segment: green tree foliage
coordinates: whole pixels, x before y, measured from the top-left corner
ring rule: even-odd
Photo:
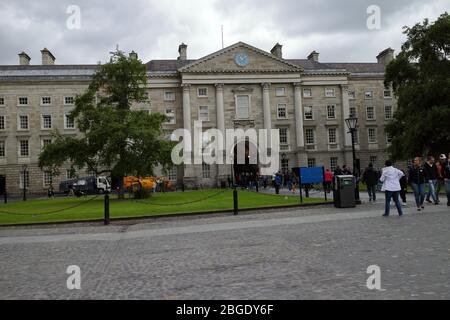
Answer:
[[[404,32],[407,36],[407,41],[402,45],[402,49],[398,56],[387,66],[385,86],[392,85],[398,100],[398,108],[393,120],[386,127],[386,131],[393,139],[389,151],[393,159],[407,159],[414,156],[431,154],[436,155],[450,152],[450,17],[447,13],[443,13],[435,22],[430,24],[426,18],[422,24],[417,24],[412,27],[406,27]]]
[[[85,167],[98,174],[109,173],[113,176],[119,178],[129,175],[142,176],[153,175],[155,166],[162,165],[166,170],[171,164],[170,154],[174,144],[163,137],[162,124],[167,120],[164,115],[157,113],[148,114],[143,111],[131,110],[132,102],[142,103],[148,100],[146,92],[147,79],[146,68],[141,61],[125,56],[122,52],[118,51],[112,54],[110,62],[99,66],[86,92],[76,97],[74,110],[68,116],[75,121],[81,134],[75,137],[61,134],[57,131],[53,133],[54,141],[44,149],[39,158],[39,166],[54,173],[58,173],[61,166],[67,162],[80,169]]]

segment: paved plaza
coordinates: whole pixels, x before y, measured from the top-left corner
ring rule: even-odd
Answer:
[[[410,202],[404,217],[398,217],[394,208],[389,218],[382,218],[382,198],[377,204],[366,203],[354,209],[337,209],[329,205],[305,209],[276,210],[246,213],[236,216],[225,214],[203,217],[167,218],[135,224],[115,224],[107,227],[90,224],[47,228],[0,228],[0,299],[450,299],[450,207],[427,205],[424,213],[417,213]],[[80,266],[81,273],[81,290],[68,290],[66,268],[72,265]],[[366,285],[368,279],[367,268],[375,264],[381,268],[381,290],[369,290]]]

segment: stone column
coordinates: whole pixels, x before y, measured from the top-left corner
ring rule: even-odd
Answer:
[[[190,95],[190,84],[182,84],[183,92],[183,127],[187,130],[193,135],[191,124],[191,118]],[[184,179],[185,187],[190,189],[195,186],[195,170],[193,164],[185,164],[184,171]],[[185,140],[184,148],[185,150],[189,147],[193,151],[192,135],[190,140]],[[191,159],[191,163],[193,163],[193,156],[192,158],[193,153],[191,151],[190,153],[186,153],[189,157]]]
[[[216,86],[216,101],[217,129],[222,133],[224,140],[224,148],[225,146],[225,141],[226,137],[225,126],[224,102],[224,84],[218,83]],[[230,165],[226,165],[226,159],[223,157],[226,155],[226,151],[218,154],[223,160],[223,164],[218,164],[218,187],[220,187],[221,181],[227,182],[228,175],[231,175]]]
[[[268,147],[270,148],[272,147],[270,138],[270,134],[272,127],[271,118],[270,97],[270,83],[264,83],[262,84],[263,94],[263,104],[264,124],[264,129],[267,129],[268,133]]]

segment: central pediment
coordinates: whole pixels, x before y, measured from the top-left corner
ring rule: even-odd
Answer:
[[[269,53],[241,42],[235,44],[193,62],[179,69],[179,73],[283,73],[302,72],[302,68],[277,57]]]

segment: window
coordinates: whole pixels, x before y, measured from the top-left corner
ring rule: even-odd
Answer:
[[[41,105],[50,105],[51,103],[51,97],[41,97]]]
[[[45,129],[51,129],[52,127],[52,119],[51,115],[42,115],[42,128]]]
[[[374,166],[374,167],[378,167],[377,166],[378,157],[376,156],[370,156],[369,160],[371,164],[372,163]]]
[[[328,143],[331,144],[336,144],[337,142],[337,132],[336,128],[332,128],[328,129]]]
[[[313,107],[311,106],[306,106],[304,109],[304,116],[305,120],[313,120]]]
[[[18,103],[21,107],[22,106],[28,105],[28,98],[26,97],[19,97],[18,99]]]
[[[388,144],[392,143],[392,136],[387,133],[386,134],[386,143]]]
[[[175,124],[176,122],[175,112],[174,109],[170,108],[168,108],[165,110],[165,114],[168,119],[166,123],[169,124]]]
[[[325,97],[335,97],[335,90],[330,88],[325,88]]]
[[[0,130],[4,130],[6,129],[5,122],[5,117],[4,115],[0,115]]]
[[[52,179],[52,175],[51,172],[47,171],[46,170],[43,174],[43,184],[44,186],[48,186],[53,183]]]
[[[375,120],[375,108],[373,106],[369,106],[367,107],[366,108],[366,114],[367,120]]]
[[[392,119],[393,115],[392,108],[392,106],[385,106],[384,109],[385,116],[385,120],[389,120]]]
[[[331,157],[330,160],[330,169],[331,171],[335,171],[337,167],[338,162],[338,158],[336,157]]]
[[[354,133],[354,141],[357,146],[359,143],[359,131],[357,128]]]
[[[289,144],[288,133],[288,129],[286,128],[280,128],[279,130],[280,144],[283,145],[287,145]]]
[[[312,93],[311,89],[303,89],[303,97],[308,98],[312,97]]]
[[[19,156],[22,157],[28,157],[29,155],[29,141],[27,140],[20,140],[19,145]]]
[[[278,104],[277,109],[277,118],[280,119],[287,119],[287,108],[286,104]]]
[[[316,159],[314,158],[308,158],[307,163],[309,168],[313,168],[316,167]]]
[[[209,110],[207,106],[199,106],[198,117],[199,120],[202,121],[209,121]]]
[[[0,106],[4,106],[5,105],[5,101],[4,97],[0,97]]]
[[[392,96],[391,90],[384,90],[384,98],[391,98]]]
[[[368,131],[368,142],[371,143],[377,143],[377,139],[376,130],[375,128],[369,128]]]
[[[276,87],[276,95],[277,97],[281,96],[285,96],[286,92],[286,91],[285,87]]]
[[[69,115],[67,114],[65,114],[64,119],[64,128],[67,129],[74,129],[75,127],[74,119],[71,119]]]
[[[236,114],[238,119],[244,119],[249,118],[249,96],[247,95],[240,95],[236,96]]]
[[[28,115],[20,115],[19,118],[19,130],[27,130],[29,129],[28,122]]]
[[[166,91],[164,94],[164,101],[175,101],[175,93],[171,91]]]
[[[198,97],[208,97],[208,89],[206,88],[198,88],[197,93]]]
[[[71,179],[75,178],[76,174],[75,170],[73,169],[67,169],[66,172],[66,179]]]
[[[176,181],[177,179],[177,167],[172,167],[168,172],[168,177],[170,181]]]
[[[205,163],[203,163],[202,166],[202,177],[205,178],[210,178],[210,165]]]
[[[356,98],[356,94],[354,90],[350,90],[349,89],[348,94],[349,99],[354,99]]]
[[[373,91],[365,91],[365,99],[373,99]]]
[[[0,141],[0,157],[5,157],[6,155],[5,141]]]
[[[42,141],[42,147],[43,149],[47,146],[52,143],[52,139],[48,138],[44,139]]]
[[[281,170],[283,174],[288,173],[289,171],[289,160],[287,159],[281,159]]]
[[[350,107],[349,110],[350,112],[349,113],[350,117],[357,117],[356,107]]]
[[[74,97],[72,96],[68,96],[64,97],[64,105],[74,105]]]
[[[334,119],[336,118],[335,109],[335,105],[328,105],[327,108],[327,119]]]
[[[24,177],[25,179],[25,189],[28,189],[29,187],[29,181],[30,183],[29,175],[29,171],[27,171],[23,172],[22,168],[19,174],[20,188],[20,189],[24,189]]]
[[[315,145],[315,140],[314,129],[306,129],[305,132],[305,141],[307,145]]]

